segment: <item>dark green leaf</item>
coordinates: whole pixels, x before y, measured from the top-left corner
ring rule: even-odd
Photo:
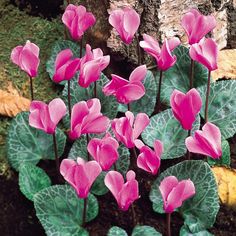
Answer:
[[[107,236],[128,236],[128,235],[125,230],[119,227],[115,226],[111,227],[113,228],[110,228],[108,233]]]
[[[184,225],[183,227],[182,225],[180,232],[180,236],[212,236],[214,235],[210,233],[206,230],[201,231],[196,233],[191,233],[188,228],[188,227]]]
[[[146,76],[143,82],[146,90],[145,94],[142,98],[137,101],[131,103],[130,105],[130,109],[135,115],[138,113],[143,112],[150,116],[153,113],[156,101],[157,91],[156,82],[154,77],[151,71],[148,71]],[[122,112],[126,112],[127,110],[127,105],[121,104],[119,104],[118,110]]]
[[[29,162],[35,165],[39,162],[40,159],[49,159],[53,160],[55,158],[54,153],[53,139],[52,135],[47,134],[41,130],[33,128],[29,124],[28,118],[29,114],[28,112],[22,112],[16,116],[13,120],[11,124],[8,132],[7,143],[7,153],[8,159],[12,167],[18,171],[21,164]],[[66,141],[66,137],[60,129],[56,129],[56,137],[59,157],[63,153]]]
[[[196,194],[191,198],[185,201],[181,207],[178,210],[183,216],[185,220],[185,224],[193,234],[211,227],[214,223],[219,209],[219,203],[217,186],[215,178],[212,172],[210,166],[206,162],[200,161],[192,161],[185,161],[171,167],[166,170],[158,177],[154,183],[150,194],[150,198],[153,203],[153,210],[159,213],[164,213],[163,208],[163,202],[161,194],[159,188],[161,182],[165,177],[170,176],[176,176],[180,180],[189,179],[193,182],[195,186]]]
[[[186,152],[185,140],[188,135],[188,131],[184,130],[178,121],[174,117],[170,108],[150,118],[150,123],[147,127],[142,134],[142,137],[145,143],[150,146],[153,147],[154,140],[158,139],[162,141],[164,145],[164,150],[163,154],[161,158],[164,159],[170,159],[177,158],[185,154]],[[196,121],[193,127],[193,130],[197,130],[200,125],[200,117],[198,116]]]
[[[160,234],[159,232],[155,230],[155,228],[148,226],[135,226],[135,227],[132,233],[132,236],[161,236],[161,232]]]
[[[236,101],[235,97],[236,91],[236,80],[228,80],[226,81],[220,81],[213,83],[211,83],[209,100],[208,121],[213,123],[219,127],[221,131],[222,136],[227,139],[233,136],[236,132]],[[206,96],[206,86],[204,86],[199,89],[202,98],[203,104],[201,112],[202,117],[204,117],[205,104]]]
[[[62,236],[66,235],[71,236],[88,235],[86,231],[80,227],[82,223],[84,200],[79,198],[76,194],[74,189],[68,185],[55,185],[38,192],[34,197],[34,203],[36,211],[36,214],[48,235],[57,235]],[[91,193],[88,198],[87,205],[86,221],[88,222],[94,219],[98,214],[98,203],[96,199]]]
[[[33,196],[38,192],[43,189],[48,187],[51,185],[51,181],[47,174],[46,174],[44,170],[30,163],[25,163],[20,166],[19,177],[19,184],[21,192],[30,200],[33,201]]]

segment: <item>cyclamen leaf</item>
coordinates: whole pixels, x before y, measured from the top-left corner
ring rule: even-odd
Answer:
[[[148,226],[135,226],[135,227],[132,233],[132,236],[161,236],[162,234],[155,230],[155,228]]]
[[[47,62],[46,63],[46,70],[49,74],[49,75],[52,80],[54,73],[54,67],[56,58],[59,52],[60,52],[65,49],[71,49],[72,52],[74,57],[80,57],[80,46],[77,44],[71,41],[67,40],[58,40],[60,41],[56,41],[52,48],[51,55]],[[63,85],[67,83],[67,81],[63,81],[59,83]]]
[[[210,166],[216,166],[214,165],[220,166],[224,165],[226,166],[230,166],[231,159],[230,156],[230,148],[229,144],[227,140],[223,140],[222,143],[222,157],[219,158],[221,159],[214,159],[210,157],[209,156],[207,160]]]
[[[43,131],[29,126],[29,112],[22,112],[17,115],[13,120],[8,131],[7,144],[7,155],[9,162],[14,169],[18,171],[21,164],[24,163],[31,163],[35,165],[42,159],[48,159],[55,160],[54,152],[53,139],[52,135],[47,134]],[[66,141],[66,137],[62,131],[57,128],[56,133],[56,137],[59,157],[63,153]]]
[[[143,82],[144,86],[146,91],[144,96],[140,99],[131,103],[130,104],[130,108],[132,112],[136,115],[138,113],[143,112],[147,114],[149,116],[153,113],[156,102],[157,88],[155,79],[151,71],[147,71],[147,74]],[[118,109],[121,112],[126,112],[127,110],[127,105],[121,104],[119,104]]]
[[[84,159],[87,160],[87,142],[85,134],[78,139],[75,141],[69,153],[68,158],[76,160],[78,156]],[[130,163],[130,155],[129,151],[124,145],[120,145],[118,149],[119,157],[118,161],[116,163],[117,171],[118,171],[124,175],[125,175],[128,170]],[[104,179],[107,172],[103,171],[98,177],[95,181],[91,189],[91,192],[96,195],[103,195],[108,192],[108,190],[104,183]],[[100,139],[102,135],[94,135],[94,137],[99,136]],[[93,160],[92,156],[91,158],[90,156],[91,160]]]
[[[103,74],[102,73],[100,78],[96,83],[97,98],[100,100],[101,104],[101,111],[103,115],[107,116],[111,119],[115,118],[117,113],[118,105],[118,104],[114,97],[111,97],[105,96],[103,92],[102,93],[102,88],[109,82],[108,78]],[[86,101],[90,99],[94,98],[94,83],[91,84],[88,88],[84,88],[80,86],[79,87],[78,80],[76,79],[72,79],[70,84],[71,92],[71,105],[73,108],[73,105],[81,101]],[[68,95],[68,88],[66,85],[62,92],[62,98],[67,105],[68,103],[67,97]],[[66,126],[67,127],[71,126],[70,125],[69,115],[67,113],[67,115],[63,120]]]
[[[233,136],[236,132],[236,101],[235,97],[236,91],[236,80],[228,80],[226,81],[220,81],[211,83],[210,89],[208,115],[208,121],[213,123],[219,127],[222,135],[225,140]],[[202,118],[204,116],[205,105],[206,95],[206,85],[199,89],[202,99],[203,105],[201,111]]]
[[[192,160],[190,161],[185,161],[173,166],[162,172],[160,176],[156,179],[152,186],[152,189],[150,193],[150,199],[152,202],[154,211],[160,213],[164,213],[163,208],[163,202],[161,194],[159,188],[161,182],[165,177],[170,176],[176,176],[178,180],[190,179],[194,183],[195,187],[196,193],[193,197],[185,201],[181,207],[177,209],[183,216],[185,221],[185,224],[189,229],[191,233],[196,233],[204,230],[211,227],[215,223],[216,216],[219,210],[219,203],[217,186],[215,178],[213,174],[209,165],[203,161],[198,161]]]
[[[45,172],[44,170],[30,163],[25,163],[20,166],[19,177],[19,184],[21,192],[25,195],[25,197],[32,201],[33,201],[33,196],[38,192],[43,189],[48,187],[51,185],[51,181],[49,177]]]
[[[84,200],[77,197],[76,193],[72,187],[68,185],[55,185],[41,191],[34,196],[34,205],[36,210],[36,214],[39,219],[45,230],[47,235],[53,235],[62,236],[66,235],[70,236],[87,235],[89,234],[83,229],[81,227],[83,215]],[[91,194],[88,196],[87,207],[86,222],[93,220],[98,214],[98,203],[96,198]]]
[[[174,50],[173,54],[176,55],[177,59],[175,65],[166,71],[163,72],[163,78],[161,88],[161,98],[162,102],[168,105],[170,104],[170,97],[174,89],[177,89],[185,93],[189,91],[189,80],[191,63],[191,59],[189,55],[189,50],[187,47],[180,45]],[[203,85],[207,84],[208,72],[208,70],[202,65],[196,62],[194,62],[194,87],[196,88]],[[157,84],[159,84],[159,72],[157,72],[156,76]]]
[[[200,231],[196,233],[191,233],[188,228],[188,227],[184,225],[183,227],[182,225],[180,232],[180,236],[213,236],[213,234],[212,234],[206,230]]]
[[[180,157],[185,154],[187,150],[185,144],[185,140],[188,135],[188,131],[184,130],[180,124],[175,118],[172,113],[172,109],[168,109],[150,118],[150,122],[146,129],[143,131],[142,136],[143,141],[148,145],[152,147],[155,140],[158,139],[162,141],[164,145],[164,151],[161,158],[164,159],[172,159]],[[200,118],[198,115],[193,127],[192,131],[199,129],[200,123]]]
[[[108,233],[107,236],[128,236],[128,235],[125,230],[119,227],[115,226],[111,227],[113,228],[110,228]]]

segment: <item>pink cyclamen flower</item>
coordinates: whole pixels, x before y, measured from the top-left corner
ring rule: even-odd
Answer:
[[[118,142],[113,138],[111,136],[109,133],[107,133],[104,138],[100,139],[96,138],[91,139],[88,144],[87,149],[91,156],[98,162],[102,169],[102,170],[106,171],[110,169],[113,164],[118,160],[119,155],[117,150],[119,146]]]
[[[29,123],[30,125],[31,126],[35,128],[40,129],[49,134],[54,134],[55,132],[56,127],[59,122],[66,114],[66,106],[64,102],[60,98],[56,98],[51,101],[48,105],[43,102],[39,101],[32,101],[30,105]]]
[[[146,75],[147,71],[147,69],[145,65],[144,65],[137,67],[131,74],[128,81],[119,76],[112,74],[112,79],[103,89],[103,91],[106,96],[113,95],[115,96],[118,102],[126,104],[139,99],[143,96],[145,95],[145,88],[142,82],[144,79]]]
[[[80,71],[79,80],[78,82],[80,86],[86,88],[92,83],[96,81],[100,78],[101,72],[109,65],[110,61],[110,57],[109,55],[105,56],[103,56],[103,51],[99,48],[98,48],[91,50],[91,46],[87,44],[86,47],[86,52],[85,56],[81,58],[80,63]]]
[[[131,148],[135,146],[134,142],[148,125],[150,121],[148,116],[144,113],[141,113],[137,114],[136,118],[134,120],[134,116],[132,112],[128,111],[125,113],[125,117],[117,118],[113,120],[111,126],[114,133],[118,141],[122,142],[127,148]]]
[[[28,40],[24,46],[18,46],[13,49],[11,53],[11,59],[13,63],[17,65],[31,77],[35,77],[37,76],[38,68],[40,62],[39,57],[39,48],[36,44],[32,43]]]
[[[140,140],[136,140],[135,142],[135,146],[140,150],[140,154],[138,155],[137,162],[137,166],[142,169],[154,175],[156,175],[160,166],[161,158],[161,156],[163,152],[163,145],[161,141],[157,140],[154,141],[154,151],[149,147],[143,144],[144,143]]]
[[[73,40],[78,40],[82,37],[86,30],[95,24],[96,20],[96,19],[92,13],[86,11],[86,8],[83,6],[82,5],[76,6],[72,4],[69,4],[66,8],[64,13],[62,17],[62,22],[65,24],[69,31]]]
[[[129,207],[133,202],[139,198],[139,192],[138,183],[136,179],[135,180],[136,175],[134,171],[131,170],[127,172],[126,177],[127,181],[125,184],[123,176],[118,172],[116,171],[109,171],[105,177],[104,181],[106,186],[111,192],[112,194],[115,198],[118,204],[120,209],[124,211],[127,211]]]
[[[69,49],[64,49],[66,50],[62,50],[57,56],[55,62],[55,72],[53,76],[53,81],[57,83],[58,83],[64,80],[69,80],[73,78],[79,67],[80,58],[73,58],[73,54],[71,50]]]
[[[185,143],[187,148],[190,152],[197,153],[209,156],[213,158],[213,159],[217,159],[221,157],[222,156],[221,137],[221,133],[219,128],[215,125],[209,122],[208,122],[202,127],[202,131],[200,130],[195,131],[194,135],[195,136],[186,138]]]
[[[68,183],[75,189],[77,194],[79,198],[87,198],[91,187],[94,182],[99,175],[102,171],[101,167],[99,165],[96,161],[90,161],[86,162],[86,161],[79,157],[78,156],[77,161],[77,162],[71,159],[64,159],[61,163],[60,168],[60,172],[61,174]]]
[[[109,23],[114,27],[120,36],[121,39],[124,43],[129,44],[131,43],[138,28],[140,24],[140,19],[139,15],[134,9],[127,7],[123,8],[125,9],[121,9],[113,10],[110,14],[109,19]]]
[[[171,213],[177,208],[181,206],[182,206],[183,202],[194,195],[195,195],[195,187],[193,183],[190,179],[186,180],[178,181],[178,179],[174,176],[168,176],[162,180],[159,187],[163,200],[164,204],[163,207],[165,212],[167,213]]]
[[[194,88],[193,88],[185,94],[175,89],[172,94],[170,100],[170,102],[173,114],[175,117],[180,123],[183,129],[187,130],[191,130],[192,126],[196,119],[197,114],[200,112],[202,104],[202,100],[200,95],[198,91]]]
[[[74,105],[72,109],[71,120],[71,129],[69,133],[70,138],[73,139],[79,138],[82,134],[93,133],[101,133],[106,131],[108,127],[109,123],[109,121],[108,117],[102,115],[101,110],[101,105],[99,99],[95,98],[87,101],[87,102],[83,101],[79,102]]]
[[[191,45],[197,43],[208,33],[213,30],[216,26],[216,20],[214,16],[208,15],[210,16],[205,16],[201,14],[198,10],[194,9],[191,9],[190,11],[185,14],[182,18],[181,23],[183,27],[187,34],[189,43]]]
[[[193,60],[198,62],[202,64],[206,67],[207,67],[209,71],[212,71],[217,69],[218,68],[217,64],[218,52],[218,48],[216,43],[213,39],[209,38],[202,38],[199,43],[191,45],[189,53],[190,53],[190,56]]]
[[[175,55],[173,57],[171,53],[177,46],[181,45],[180,44],[180,40],[176,37],[174,37],[168,40],[166,38],[161,48],[160,47],[158,42],[152,37],[146,34],[143,34],[143,37],[144,41],[140,41],[140,47],[142,47],[145,51],[156,59],[156,62],[160,70],[164,71],[168,69],[174,65],[177,59]]]

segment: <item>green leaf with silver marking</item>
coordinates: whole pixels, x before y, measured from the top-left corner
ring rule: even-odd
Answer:
[[[161,236],[162,234],[157,231],[156,230],[156,229],[150,226],[135,226],[134,230],[133,228],[132,236]]]
[[[107,236],[128,236],[128,235],[125,230],[119,227],[115,226],[113,226],[113,227],[109,229]]]

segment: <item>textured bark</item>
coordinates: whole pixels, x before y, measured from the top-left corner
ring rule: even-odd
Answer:
[[[95,37],[96,46],[102,43],[108,50],[112,54],[116,54],[116,60],[118,61],[125,60],[133,64],[137,64],[137,50],[136,48],[137,42],[136,38],[131,45],[127,46],[122,42],[114,29],[109,25],[108,21],[109,11],[126,6],[133,7],[140,15],[141,19],[141,23],[138,34],[139,40],[141,40],[143,32],[144,33],[150,34],[162,42],[165,37],[169,38],[175,36],[179,37],[183,43],[188,42],[184,31],[180,23],[182,15],[191,8],[197,8],[204,14],[212,14],[216,16],[217,22],[217,26],[212,33],[212,37],[217,41],[220,49],[227,47],[236,48],[236,0],[224,0],[220,1],[214,0],[211,1],[207,0],[165,0],[119,0],[121,1],[111,0],[98,1],[90,0],[75,0],[76,3],[82,4],[89,8],[96,16],[98,21],[93,29],[90,33],[89,39]],[[150,63],[152,59],[145,55],[146,58],[142,58],[145,63]],[[144,52],[142,56],[144,57]]]

